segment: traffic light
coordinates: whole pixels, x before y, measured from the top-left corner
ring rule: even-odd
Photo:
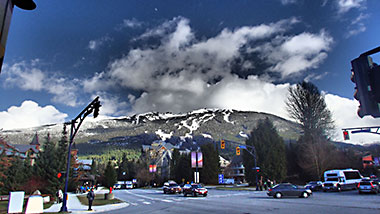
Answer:
[[[350,140],[349,132],[345,130],[343,132],[344,140]]]
[[[221,149],[225,149],[225,141],[223,140],[221,140]]]
[[[62,174],[62,173],[59,172],[57,175],[57,178],[61,178]]]
[[[362,54],[357,58],[351,61],[352,68],[352,72],[351,79],[356,85],[355,89],[354,98],[358,100],[360,104],[358,111],[358,116],[362,118],[367,115],[370,115],[376,118],[380,116],[380,67],[375,63],[373,63],[372,59],[369,55],[380,52],[380,47],[377,48]]]
[[[236,147],[236,155],[240,155],[240,147]]]
[[[94,102],[94,110],[93,115],[95,119],[99,114],[99,112],[101,105],[99,100],[96,100],[95,104]]]

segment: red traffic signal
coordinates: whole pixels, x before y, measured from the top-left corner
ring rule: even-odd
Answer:
[[[221,140],[221,149],[225,149],[225,141],[223,140]]]
[[[57,178],[60,178],[62,175],[63,174],[59,172],[57,175]]]
[[[344,140],[350,140],[349,132],[347,131],[343,131]]]

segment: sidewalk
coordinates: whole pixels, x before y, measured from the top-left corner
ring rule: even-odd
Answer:
[[[79,200],[76,196],[79,195],[84,195],[87,193],[79,194],[68,193],[68,197],[67,206],[68,211],[72,213],[92,213],[109,211],[122,208],[129,206],[129,204],[127,203],[112,204],[100,206],[92,206],[93,211],[88,211],[88,206],[82,205]],[[59,212],[62,206],[62,203],[55,203],[49,208],[44,210],[44,212]],[[96,189],[95,194],[101,194],[108,193],[108,190],[97,190]]]

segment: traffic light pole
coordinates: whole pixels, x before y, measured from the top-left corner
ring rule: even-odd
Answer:
[[[64,192],[63,199],[62,208],[61,206],[60,212],[68,212],[67,205],[67,192],[69,176],[70,165],[71,155],[71,149],[74,138],[77,133],[79,129],[79,128],[84,120],[89,114],[94,113],[94,117],[98,116],[99,109],[101,105],[100,104],[99,97],[96,97],[76,118],[70,122],[65,123],[65,125],[71,125],[70,137],[69,141],[68,154],[67,159],[66,176]]]
[[[370,127],[362,127],[346,128],[341,129],[344,131],[351,131],[352,134],[361,133],[367,133],[376,134],[380,135],[380,126],[374,126]],[[374,129],[374,131],[371,130]]]
[[[245,149],[248,153],[254,157],[254,162],[255,178],[256,186],[256,190],[260,190],[258,188],[258,182],[257,169],[256,152],[256,151],[254,146],[244,144],[232,141],[228,141],[233,144],[238,144],[241,149]],[[225,144],[225,140],[221,140],[223,141],[223,144]],[[249,147],[252,151],[248,150]]]

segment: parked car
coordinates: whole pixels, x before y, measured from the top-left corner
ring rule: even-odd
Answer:
[[[205,197],[207,196],[208,192],[208,190],[201,184],[185,184],[183,188],[183,193],[185,197],[188,195],[196,196],[201,195]]]
[[[177,183],[173,182],[165,182],[163,188],[163,190],[164,194],[171,193],[181,193],[182,191],[182,189]]]
[[[309,189],[313,191],[317,191],[322,190],[322,182],[320,181],[311,181],[304,186],[307,189]]]
[[[379,193],[379,184],[374,181],[370,179],[361,179],[363,180],[359,182],[358,187],[359,194],[366,193],[372,193],[376,194]]]
[[[126,185],[125,188],[128,189],[133,189],[133,182],[131,181],[126,181]]]
[[[271,196],[275,198],[281,198],[287,196],[293,196],[306,198],[312,195],[312,191],[310,189],[302,188],[304,187],[299,187],[290,183],[282,183],[277,185],[272,188],[268,189],[267,194],[269,196]]]

